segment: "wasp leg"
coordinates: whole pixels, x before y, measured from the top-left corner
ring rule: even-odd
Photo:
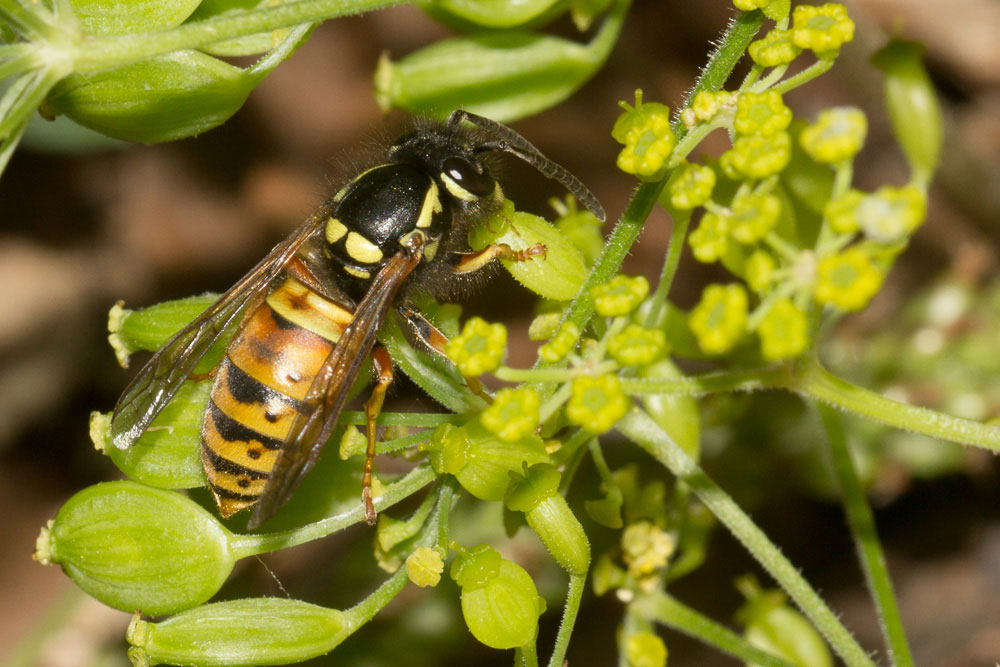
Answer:
[[[447,359],[446,348],[449,339],[427,319],[423,314],[401,305],[397,310],[407,323],[415,336],[428,350]],[[492,403],[492,397],[487,394],[478,378],[463,376],[467,385],[472,392],[483,399],[488,403]]]
[[[371,355],[377,377],[375,387],[365,406],[367,441],[367,448],[362,481],[362,497],[365,509],[365,517],[368,524],[373,525],[376,521],[376,512],[373,503],[371,489],[376,443],[376,420],[381,411],[385,395],[393,379],[392,360],[386,348],[380,344],[376,344]]]
[[[453,267],[454,273],[463,274],[473,272],[481,269],[495,258],[511,261],[526,261],[537,256],[545,257],[546,251],[545,245],[539,243],[522,250],[515,250],[506,244],[500,243],[490,245],[480,251],[469,253],[455,253],[458,258]]]

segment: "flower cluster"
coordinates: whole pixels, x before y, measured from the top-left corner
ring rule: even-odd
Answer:
[[[901,187],[884,186],[870,193],[851,188],[852,163],[864,145],[868,121],[860,109],[837,107],[822,111],[813,123],[796,121],[777,90],[751,85],[739,92],[699,93],[683,116],[689,129],[700,123],[728,126],[734,141],[714,167],[682,163],[670,180],[661,200],[671,211],[703,210],[688,240],[695,259],[706,263],[721,262],[729,271],[745,281],[750,293],[738,284],[708,286],[687,320],[701,350],[709,355],[730,352],[748,332],[759,337],[760,354],[768,361],[796,357],[809,347],[810,320],[827,308],[844,313],[864,308],[880,288],[892,259],[926,216],[926,176],[934,150],[920,141],[911,118],[906,118],[906,132],[897,132],[915,167],[911,182]],[[820,6],[796,6],[789,27],[786,20],[748,48],[758,67],[783,67],[804,51],[813,51],[821,63],[832,61],[839,49],[853,38],[854,25],[841,4],[830,3]],[[911,50],[899,49],[882,58],[881,67],[903,81],[897,87],[918,84]],[[741,10],[774,9],[771,3],[746,0],[735,3]],[[935,135],[935,115],[925,114],[928,133]],[[783,173],[793,159],[797,165],[794,180]],[[723,200],[716,192],[733,193]]]

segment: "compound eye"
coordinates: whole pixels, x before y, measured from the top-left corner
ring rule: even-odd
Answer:
[[[442,174],[450,192],[453,183],[459,191],[451,193],[463,199],[482,198],[492,194],[496,187],[496,182],[489,174],[479,172],[473,164],[464,158],[452,156],[444,160],[442,164]],[[463,193],[467,193],[473,197],[463,196]]]

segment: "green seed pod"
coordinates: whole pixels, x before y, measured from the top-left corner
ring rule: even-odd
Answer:
[[[522,261],[501,260],[506,270],[523,285],[540,296],[558,301],[568,301],[574,297],[586,278],[587,269],[581,252],[556,228],[540,217],[514,210],[513,204],[507,200],[503,211],[484,223],[473,228],[469,235],[470,246],[475,250],[480,250],[492,243],[505,243],[515,250],[523,250],[539,244],[545,247],[545,254]]]
[[[199,315],[219,298],[214,293],[164,302],[138,310],[125,309],[120,301],[110,310],[108,319],[109,341],[121,365],[127,369],[130,355],[139,350],[155,351],[164,345],[175,334]],[[195,368],[195,373],[205,373],[219,363],[235,332],[222,335]]]
[[[343,641],[354,629],[343,612],[285,598],[253,598],[214,603],[189,610],[157,623],[149,622],[136,618],[129,627],[127,638],[132,647],[129,656],[134,665],[168,664],[201,667],[276,665],[300,662],[327,653]]]
[[[668,394],[649,394],[642,397],[641,402],[653,420],[693,459],[698,460],[700,452],[700,411],[698,403],[694,397]],[[667,379],[680,379],[683,375],[670,359],[665,359],[655,364],[640,368],[639,375],[644,378]]]
[[[498,502],[503,499],[510,482],[510,473],[522,470],[524,464],[532,465],[537,463],[548,462],[549,458],[542,440],[538,435],[532,434],[511,442],[503,441],[483,426],[477,417],[461,426],[445,424],[437,428],[426,447],[430,454],[430,461],[436,472],[454,475],[463,488],[479,499]]]
[[[61,81],[51,92],[45,103],[45,112],[52,115],[65,114],[77,123],[112,137],[149,144],[193,136],[220,125],[238,110],[264,73],[241,69],[199,51],[188,50],[175,52],[105,71],[74,74]]]
[[[450,575],[462,587],[461,600],[463,616],[470,631],[480,642],[492,648],[507,649],[525,645],[536,636],[538,618],[544,610],[544,601],[539,596],[533,580],[523,568],[513,562],[502,559],[497,551],[488,545],[483,544],[461,553],[451,566]]]
[[[97,484],[82,490],[69,499],[39,537],[34,558],[45,564],[58,562],[79,587],[103,603],[118,609],[155,615],[173,613],[199,605],[215,594],[231,572],[236,558],[230,546],[232,535],[207,511],[183,495],[127,481]]]
[[[885,73],[884,88],[886,103],[896,137],[918,182],[925,184],[929,181],[938,165],[943,138],[941,112],[934,88],[922,62],[923,46],[910,42],[894,41],[873,55],[873,63]]]
[[[797,665],[805,667],[831,667],[833,663],[829,650],[822,637],[803,615],[789,606],[783,593],[779,590],[763,591],[752,577],[744,577],[737,580],[736,585],[749,599],[737,613],[737,619],[745,625],[744,638],[754,646]]]
[[[151,425],[130,448],[123,450],[112,445],[109,432],[110,416],[94,412],[91,417],[91,436],[96,448],[108,454],[117,467],[130,478],[152,486],[168,489],[194,488],[204,486],[206,482],[200,456],[200,434],[203,423],[203,416],[212,386],[211,382],[187,382],[181,386],[176,395],[164,408]]]
[[[599,69],[608,56],[620,30],[627,3],[619,3],[589,44],[581,44],[560,38],[523,32],[492,32],[440,41],[394,62],[386,56],[381,59],[375,73],[376,100],[382,109],[401,108],[417,113],[444,116],[448,111],[460,107],[505,123],[531,115],[555,105],[571,95]]]
[[[504,29],[539,23],[565,9],[565,3],[561,0],[521,0],[514,2],[502,0],[423,0],[417,4],[435,20],[458,29],[475,29],[479,28]]]
[[[582,526],[570,509],[565,499],[557,490],[562,475],[552,464],[540,463],[525,470],[523,474],[512,473],[513,481],[504,499],[509,510],[523,512],[527,522],[560,565],[572,575],[582,575],[586,573],[590,560],[590,545]]]
[[[113,2],[106,0],[70,0],[69,3],[85,32],[94,35],[116,35],[140,32],[152,32],[177,26],[190,16],[201,0],[160,0],[156,2],[145,0],[117,0]]]

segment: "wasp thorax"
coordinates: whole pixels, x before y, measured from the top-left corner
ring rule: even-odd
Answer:
[[[351,277],[367,281],[395,254],[401,249],[400,241],[415,230],[420,230],[430,244],[439,239],[451,224],[451,214],[447,201],[440,197],[438,185],[429,174],[415,166],[404,164],[385,164],[364,172],[345,189],[326,224],[325,235],[333,259]]]

